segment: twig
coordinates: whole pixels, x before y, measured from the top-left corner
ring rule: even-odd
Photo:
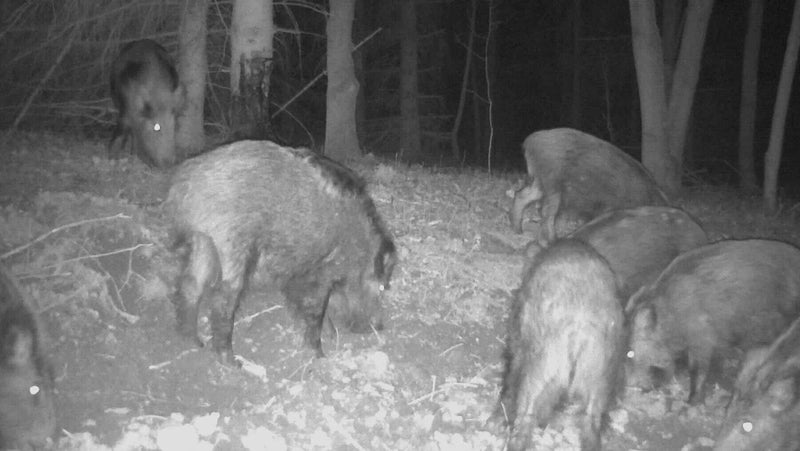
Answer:
[[[246,373],[252,375],[256,377],[265,383],[269,380],[267,375],[267,371],[265,367],[236,354],[235,358],[238,363],[241,364],[241,369]]]
[[[329,428],[341,434],[349,444],[355,448],[360,451],[365,451],[365,449],[356,441],[354,437],[333,419],[328,412],[323,410],[323,416],[328,424]]]
[[[274,118],[291,104],[306,91],[318,81],[322,77],[327,74],[327,69],[325,69],[310,81],[294,96],[290,99],[269,117]],[[353,48],[352,52],[356,51],[357,49],[373,37],[383,29],[382,27],[377,29],[370,34],[361,41]]]
[[[408,405],[411,406],[416,404],[426,399],[432,400],[433,396],[437,393],[436,389],[436,375],[431,375],[431,384],[432,382],[431,390],[429,393],[409,402]]]
[[[108,305],[112,311],[125,320],[130,324],[134,324],[139,321],[139,316],[131,314],[123,310],[115,304],[115,300],[122,306],[124,307],[124,305],[120,290],[113,276],[100,265],[98,264],[99,269],[105,274],[104,281],[110,281],[114,291],[113,295],[109,292],[109,301],[104,303]],[[141,296],[134,302],[138,302],[142,298]],[[132,257],[133,252],[129,253]]]
[[[172,364],[176,360],[181,358],[190,353],[196,352],[197,350],[196,348],[194,349],[185,350],[180,353],[173,359],[154,364],[148,366],[148,370],[158,370],[162,368]]]
[[[447,349],[439,354],[440,357],[444,356],[452,350],[459,347],[464,345],[464,343],[459,343],[457,344],[452,346]]]
[[[71,223],[60,226],[38,237],[32,241],[11,250],[3,254],[0,254],[0,260],[5,259],[20,252],[45,239],[51,235],[70,228],[77,227],[94,222],[116,219],[132,219],[130,216],[120,213],[113,216],[98,218],[92,218]]]
[[[310,359],[304,362],[304,363],[289,374],[286,378],[286,379],[290,379],[296,374],[301,371],[301,380],[302,378],[302,373],[313,361],[314,360]]]
[[[475,388],[480,385],[473,383],[459,382],[461,383],[448,383],[441,385],[439,389],[433,389],[428,393],[408,403],[409,407],[410,406],[417,404],[425,400],[432,400],[435,395],[445,392],[451,388],[456,387],[460,387]],[[435,387],[435,381],[436,377],[432,375],[432,379]]]
[[[316,146],[315,141],[313,136],[306,126],[293,114],[289,111],[285,111],[285,115],[286,114],[300,126],[306,133],[311,143],[309,147],[313,149],[317,147]]]
[[[74,28],[68,39],[55,61],[46,74],[44,75],[26,101],[16,118],[9,131],[14,131],[16,129],[29,108],[34,99],[38,96],[43,89],[46,83],[58,67],[72,45],[72,43],[78,34],[77,28]]]
[[[141,243],[132,247],[121,249],[99,254],[94,254],[71,258],[66,260],[60,261],[56,264],[45,266],[40,269],[47,269],[54,268],[60,266],[64,264],[88,259],[93,259],[113,255],[120,254],[126,252],[133,252],[139,248],[152,246],[154,243]]]
[[[246,323],[251,321],[255,318],[263,314],[265,314],[277,309],[282,308],[282,305],[276,305],[271,307],[253,314],[242,318],[234,322],[234,326],[238,325],[242,323]]]
[[[4,24],[4,29],[0,31],[0,42],[4,39],[6,34],[8,34],[19,21],[24,17],[27,12],[34,4],[34,2],[25,2],[19,6],[7,16],[7,20]]]

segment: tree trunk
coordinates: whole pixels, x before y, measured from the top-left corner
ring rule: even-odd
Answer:
[[[367,107],[365,94],[362,88],[366,86],[366,78],[364,63],[366,50],[361,49],[352,51],[354,74],[359,87],[356,102],[356,110],[355,114],[356,122],[356,130],[359,143],[364,142],[364,127],[366,126],[367,114]],[[354,29],[354,33],[356,40],[360,40],[368,34],[367,23],[368,19],[366,16],[367,12],[365,0],[356,0],[355,6]]]
[[[401,23],[401,35],[400,82],[400,108],[402,125],[401,129],[401,157],[409,161],[419,160],[422,156],[421,143],[421,135],[418,102],[418,73],[417,69],[418,55],[418,38],[416,30],[416,13],[414,0],[399,0]]]
[[[483,148],[485,139],[484,134],[484,101],[478,93],[480,88],[483,84],[480,75],[482,75],[477,65],[474,65],[470,72],[470,79],[473,87],[473,91],[471,96],[473,123],[472,127],[473,131],[473,143],[472,150],[468,152],[465,150],[461,158],[462,165],[466,161],[476,161],[478,156]],[[488,57],[483,62],[488,64]]]
[[[773,114],[768,148],[765,155],[764,182],[764,198],[766,210],[771,213],[777,209],[777,181],[783,143],[783,138],[788,107],[798,54],[798,47],[800,47],[800,2],[796,0],[781,72]]]
[[[274,26],[273,19],[273,0],[235,0],[231,24],[231,57],[230,78],[233,101],[232,121],[235,137],[265,138],[270,135],[268,102],[270,77],[272,68]]]
[[[355,77],[353,57],[352,30],[355,4],[355,0],[330,0],[330,14],[327,25],[327,66],[328,78],[326,98],[326,120],[325,153],[332,158],[341,161],[350,158],[358,158],[361,154],[356,129],[355,117],[357,96],[359,89],[359,85]]]
[[[207,33],[206,21],[207,13],[207,0],[185,0],[184,7],[178,36],[179,44],[178,71],[185,95],[182,113],[177,117],[176,144],[179,159],[184,159],[190,155],[199,153],[203,150],[205,143],[204,126],[204,104],[207,67],[206,37]]]
[[[668,194],[675,194],[680,189],[682,160],[691,109],[699,73],[702,53],[708,21],[713,5],[713,0],[689,0],[679,53],[668,98],[666,94],[663,49],[659,37],[653,0],[629,0],[631,16],[633,50],[639,90],[642,115],[642,163],[652,172],[655,179]]]
[[[466,100],[466,94],[469,82],[469,75],[471,70],[476,24],[477,0],[470,0],[471,10],[466,51],[464,68],[462,73],[461,88],[459,94],[459,100],[454,121],[453,127],[451,131],[451,148],[452,156],[457,162],[461,157],[461,153],[458,141],[458,136]],[[477,127],[476,123],[473,127]]]
[[[703,50],[707,27],[713,6],[714,0],[689,0],[686,15],[686,22],[681,41],[681,46],[673,78],[668,107],[668,127],[670,151],[678,168],[682,168],[682,161],[690,115],[700,70]],[[680,185],[679,177],[676,182]]]
[[[661,35],[664,63],[665,91],[668,96],[672,85],[672,79],[679,50],[681,34],[681,27],[683,8],[683,0],[664,0],[662,6],[662,20]]]
[[[740,182],[740,188],[747,192],[754,192],[757,188],[757,184],[754,163],[754,147],[755,119],[757,103],[758,64],[761,36],[761,29],[763,16],[764,0],[751,0],[748,18],[748,26],[745,38],[742,69],[741,106],[740,104],[738,155]]]
[[[484,53],[485,57],[484,66],[485,98],[484,114],[485,122],[481,125],[484,130],[487,160],[487,169],[491,174],[492,166],[492,148],[494,136],[493,115],[493,101],[492,90],[497,79],[497,40],[493,33],[497,25],[494,21],[493,14],[495,6],[495,0],[488,0],[487,4],[486,27],[486,37],[484,43]]]
[[[581,68],[580,43],[581,17],[581,5],[580,0],[573,0],[572,35],[572,60],[571,113],[571,123],[573,128],[580,129],[581,115],[580,104],[581,106],[580,80]]]
[[[639,90],[642,120],[642,162],[651,172],[655,179],[668,194],[675,194],[680,186],[680,172],[669,150],[668,134],[665,126],[667,117],[664,78],[662,49],[659,37],[653,0],[629,0],[631,19],[633,52]]]

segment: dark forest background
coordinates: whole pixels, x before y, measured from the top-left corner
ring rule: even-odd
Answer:
[[[471,15],[471,1],[417,1],[418,59],[422,140],[426,164],[486,166],[490,148],[493,169],[524,170],[520,142],[534,130],[563,126],[573,127],[606,139],[638,158],[640,151],[640,115],[631,41],[628,3],[616,1],[502,0],[477,2],[474,55],[458,139],[460,152],[453,152],[449,136],[458,107]],[[74,132],[107,139],[116,120],[108,94],[108,68],[121,45],[137,38],[152,37],[175,54],[180,2],[163,1],[123,2],[5,0],[0,5],[0,127]],[[685,175],[710,183],[735,183],[739,100],[743,43],[749,2],[745,0],[716,1],[707,35],[686,150]],[[362,149],[384,157],[403,159],[399,149],[399,18],[395,2],[358,1],[352,42],[358,43],[381,28],[355,52],[357,76],[361,84],[358,125]],[[325,69],[325,13],[329,6],[323,2],[275,2],[276,57],[270,96],[276,112]],[[766,2],[761,46],[756,137],[757,173],[761,176],[776,88],[790,21],[792,2]],[[230,113],[228,29],[232,2],[211,1],[208,18],[208,72],[205,114],[207,134],[224,139],[229,131]],[[326,84],[323,76],[273,118],[274,139],[288,145],[323,147]],[[797,173],[800,158],[793,145],[798,139],[797,88],[793,90],[786,130],[780,185],[789,194],[800,193]],[[488,120],[490,98],[492,121]]]

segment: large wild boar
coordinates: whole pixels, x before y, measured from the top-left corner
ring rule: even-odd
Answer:
[[[360,177],[349,169],[336,162],[305,149],[286,148],[267,141],[243,141],[230,144],[184,162],[175,173],[166,203],[179,241],[185,244],[189,252],[176,299],[180,332],[191,337],[197,337],[198,304],[208,299],[211,304],[212,344],[224,363],[234,364],[232,341],[234,317],[248,279],[257,268],[265,273],[258,275],[272,281],[306,322],[306,342],[322,357],[320,334],[329,301],[334,294],[343,304],[336,310],[340,320],[354,332],[365,332],[382,328],[381,298],[389,283],[396,258],[395,247]]]
[[[612,144],[585,133],[569,128],[536,131],[525,139],[523,146],[527,167],[529,183],[515,194],[512,208],[509,213],[512,228],[519,233],[522,229],[523,212],[528,205],[535,202],[541,211],[539,241],[545,244],[553,239],[567,235],[582,224],[608,211],[647,205],[656,206],[669,205],[666,197],[648,172],[641,164]]]
[[[36,316],[17,285],[15,280],[5,267],[0,264],[0,449],[11,449],[28,450],[39,449],[45,445],[54,432],[56,425],[53,401],[53,379],[52,370],[44,355],[43,345]]]
[[[670,207],[659,207],[646,206],[629,209],[617,210],[604,214],[584,225],[569,236],[588,243],[605,258],[616,275],[621,298],[626,303],[630,296],[642,286],[653,282],[675,257],[683,253],[708,243],[707,235],[701,226],[688,214],[682,210]]]
[[[626,344],[624,317],[614,275],[604,258],[588,245],[575,239],[563,239],[555,242],[534,257],[523,277],[522,285],[514,299],[505,354],[506,366],[500,400],[492,421],[502,423],[507,417],[511,432],[508,450],[532,450],[534,429],[547,423],[563,398],[579,402],[581,410],[581,446],[583,450],[601,450],[602,419],[621,381],[619,377]]]
[[[166,50],[156,42],[147,39],[132,42],[123,47],[120,53],[113,63],[110,76],[111,97],[118,111],[118,122],[109,146],[110,156],[122,155],[127,145],[132,147],[133,152],[149,164],[162,167],[174,164],[177,159],[175,136],[176,118],[183,101],[183,91],[179,83],[177,72]]]
[[[715,450],[722,451],[795,451],[800,449],[800,360],[800,318],[768,347],[759,348],[748,353],[743,363],[737,380],[734,397],[727,411],[727,417],[718,435]]]
[[[735,349],[746,351],[769,344],[800,315],[800,249],[786,243],[771,240],[750,239],[746,240],[725,240],[697,248],[679,256],[665,269],[655,282],[645,286],[630,298],[627,309],[631,323],[629,382],[647,388],[672,378],[677,362],[687,360],[690,377],[689,401],[694,404],[704,400],[705,382],[714,361]]]

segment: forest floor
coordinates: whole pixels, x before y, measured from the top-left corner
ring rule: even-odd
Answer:
[[[511,200],[506,193],[520,185],[523,173],[491,175],[479,170],[412,167],[368,158],[354,168],[368,180],[370,193],[395,239],[401,257],[385,301],[386,330],[361,336],[327,326],[322,339],[327,358],[316,359],[301,343],[302,327],[283,306],[281,296],[254,285],[238,313],[233,349],[249,363],[242,370],[220,366],[210,350],[197,348],[177,335],[171,299],[180,263],[167,247],[167,222],[160,207],[168,186],[169,172],[150,169],[135,159],[107,160],[104,144],[54,135],[17,134],[0,142],[0,255],[30,293],[41,315],[56,373],[57,432],[53,449],[347,450],[503,450],[508,434],[484,426],[499,397],[505,323],[513,291],[519,284],[525,243],[532,238],[537,223],[528,221],[523,235],[511,232],[506,215]],[[664,390],[644,393],[629,387],[610,413],[603,439],[607,450],[710,450],[729,398],[730,380],[722,378],[703,406],[686,406],[686,377],[679,377]],[[797,208],[788,203],[781,214],[769,218],[760,212],[759,201],[718,186],[689,187],[677,203],[703,223],[712,239],[762,236],[800,243]],[[563,414],[535,434],[537,450],[578,450],[577,424],[568,405]]]

